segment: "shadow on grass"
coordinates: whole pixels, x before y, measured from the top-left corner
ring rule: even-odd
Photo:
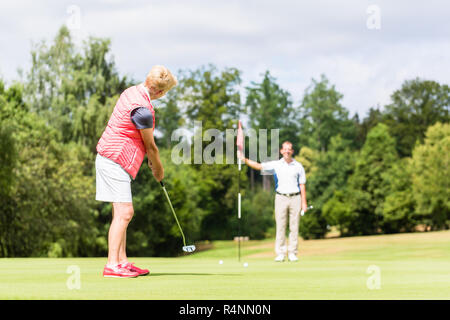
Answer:
[[[242,274],[226,274],[208,273],[150,273],[149,277],[156,276],[242,276]]]

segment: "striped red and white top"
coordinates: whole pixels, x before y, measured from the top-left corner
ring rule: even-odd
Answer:
[[[97,145],[97,151],[100,155],[109,159],[121,165],[124,170],[128,172],[133,179],[135,179],[144,158],[146,150],[139,131],[133,123],[131,119],[131,111],[138,107],[145,107],[149,109],[155,120],[155,113],[147,89],[142,84],[128,88],[124,91],[117,102],[112,114],[104,131]],[[155,126],[155,121],[153,121],[153,129]]]

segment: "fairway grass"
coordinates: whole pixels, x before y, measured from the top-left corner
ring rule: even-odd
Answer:
[[[107,258],[6,258],[0,259],[0,299],[110,299],[207,300],[248,299],[252,300],[349,299],[450,299],[450,231],[433,232],[300,241],[299,262],[274,263],[273,240],[241,242],[241,262],[238,261],[237,243],[230,241],[218,241],[213,243],[213,249],[177,258],[137,258],[129,259],[141,267],[150,268],[151,275],[132,279],[103,278],[101,274]],[[68,273],[71,265],[80,270],[80,289],[70,289],[74,273]],[[243,266],[244,262],[248,262],[248,267]]]

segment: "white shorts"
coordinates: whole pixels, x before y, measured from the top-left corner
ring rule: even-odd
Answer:
[[[131,176],[117,163],[107,158],[97,154],[96,161],[96,200],[107,202],[132,202],[131,185]]]

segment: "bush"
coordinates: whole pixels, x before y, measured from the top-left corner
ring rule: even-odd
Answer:
[[[310,209],[305,215],[300,218],[300,222],[299,231],[302,238],[306,240],[311,239],[317,239],[324,238],[328,230],[326,220],[322,216],[320,210]]]
[[[241,223],[241,235],[250,237],[250,239],[264,239],[273,236],[273,227],[275,223],[274,216],[274,196],[272,192],[266,191],[259,187],[255,192],[248,193],[242,200]],[[233,219],[234,228],[237,232],[238,228],[237,223],[239,223],[236,215]]]

